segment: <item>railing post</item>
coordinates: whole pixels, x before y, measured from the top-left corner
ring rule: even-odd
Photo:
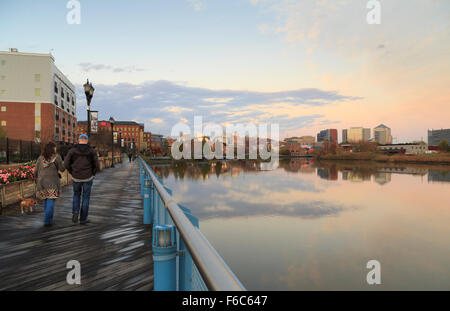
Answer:
[[[154,291],[176,291],[176,260],[177,252],[175,240],[175,227],[171,225],[162,225],[160,226],[154,226],[153,231],[153,250],[154,272]]]
[[[182,291],[190,291],[191,289],[192,264],[192,259],[186,247],[184,242],[180,236],[179,241],[179,250],[180,254],[179,259],[179,290]]]
[[[144,181],[144,186],[143,190],[144,196],[143,194],[144,200],[144,211],[143,218],[144,216],[143,223],[147,225],[148,225],[152,223],[152,219],[151,202],[151,197],[150,192],[151,188],[150,184],[151,182],[149,178],[147,176]]]

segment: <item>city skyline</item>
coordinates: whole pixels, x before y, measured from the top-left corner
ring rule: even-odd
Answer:
[[[450,61],[445,52],[450,46],[448,38],[450,4],[439,1],[402,1],[382,3],[383,18],[380,25],[367,25],[365,18],[367,11],[364,1],[304,1],[248,1],[177,1],[171,4],[147,1],[133,1],[111,5],[105,1],[90,2],[81,1],[81,25],[67,25],[65,1],[48,1],[44,3],[4,1],[0,4],[0,26],[9,30],[0,41],[0,51],[18,47],[20,52],[52,53],[58,66],[76,86],[78,104],[77,115],[80,120],[85,119],[85,100],[81,85],[89,78],[97,89],[92,104],[102,120],[112,115],[118,119],[139,121],[152,131],[167,135],[177,122],[193,122],[193,115],[203,115],[205,122],[259,122],[280,123],[281,137],[313,135],[325,128],[343,129],[361,125],[373,128],[379,124],[388,124],[398,141],[426,140],[428,129],[448,128],[450,78],[445,74],[450,68]]]

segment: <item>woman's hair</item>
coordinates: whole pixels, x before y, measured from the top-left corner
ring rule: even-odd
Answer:
[[[51,142],[47,143],[42,154],[45,159],[45,160],[49,161],[55,153],[55,152],[54,148],[56,147],[55,143]]]

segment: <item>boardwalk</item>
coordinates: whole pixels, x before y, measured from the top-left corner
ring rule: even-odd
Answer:
[[[149,227],[142,224],[142,200],[139,194],[139,176],[137,161],[131,164],[127,161],[113,169],[108,169],[100,173],[95,180],[92,193],[89,218],[91,222],[86,225],[73,224],[71,220],[72,186],[65,187],[62,196],[56,203],[54,220],[56,224],[50,228],[43,228],[42,206],[40,212],[22,216],[0,216],[0,290],[153,290],[153,267],[151,245],[151,231]],[[81,285],[68,285],[66,281],[67,270],[66,263],[70,260],[78,260],[81,264]]]

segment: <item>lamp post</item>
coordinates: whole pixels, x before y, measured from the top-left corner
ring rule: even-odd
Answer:
[[[87,134],[90,139],[91,126],[90,121],[90,104],[95,90],[91,83],[90,83],[88,79],[87,80],[86,84],[83,85],[84,88],[87,101]]]
[[[112,162],[111,167],[114,167],[114,125],[115,121],[113,117],[110,117],[109,121],[111,126],[111,134],[112,150]]]
[[[120,156],[122,156],[122,140],[121,135],[121,131],[120,129],[118,136],[119,136],[118,138],[119,146]]]

